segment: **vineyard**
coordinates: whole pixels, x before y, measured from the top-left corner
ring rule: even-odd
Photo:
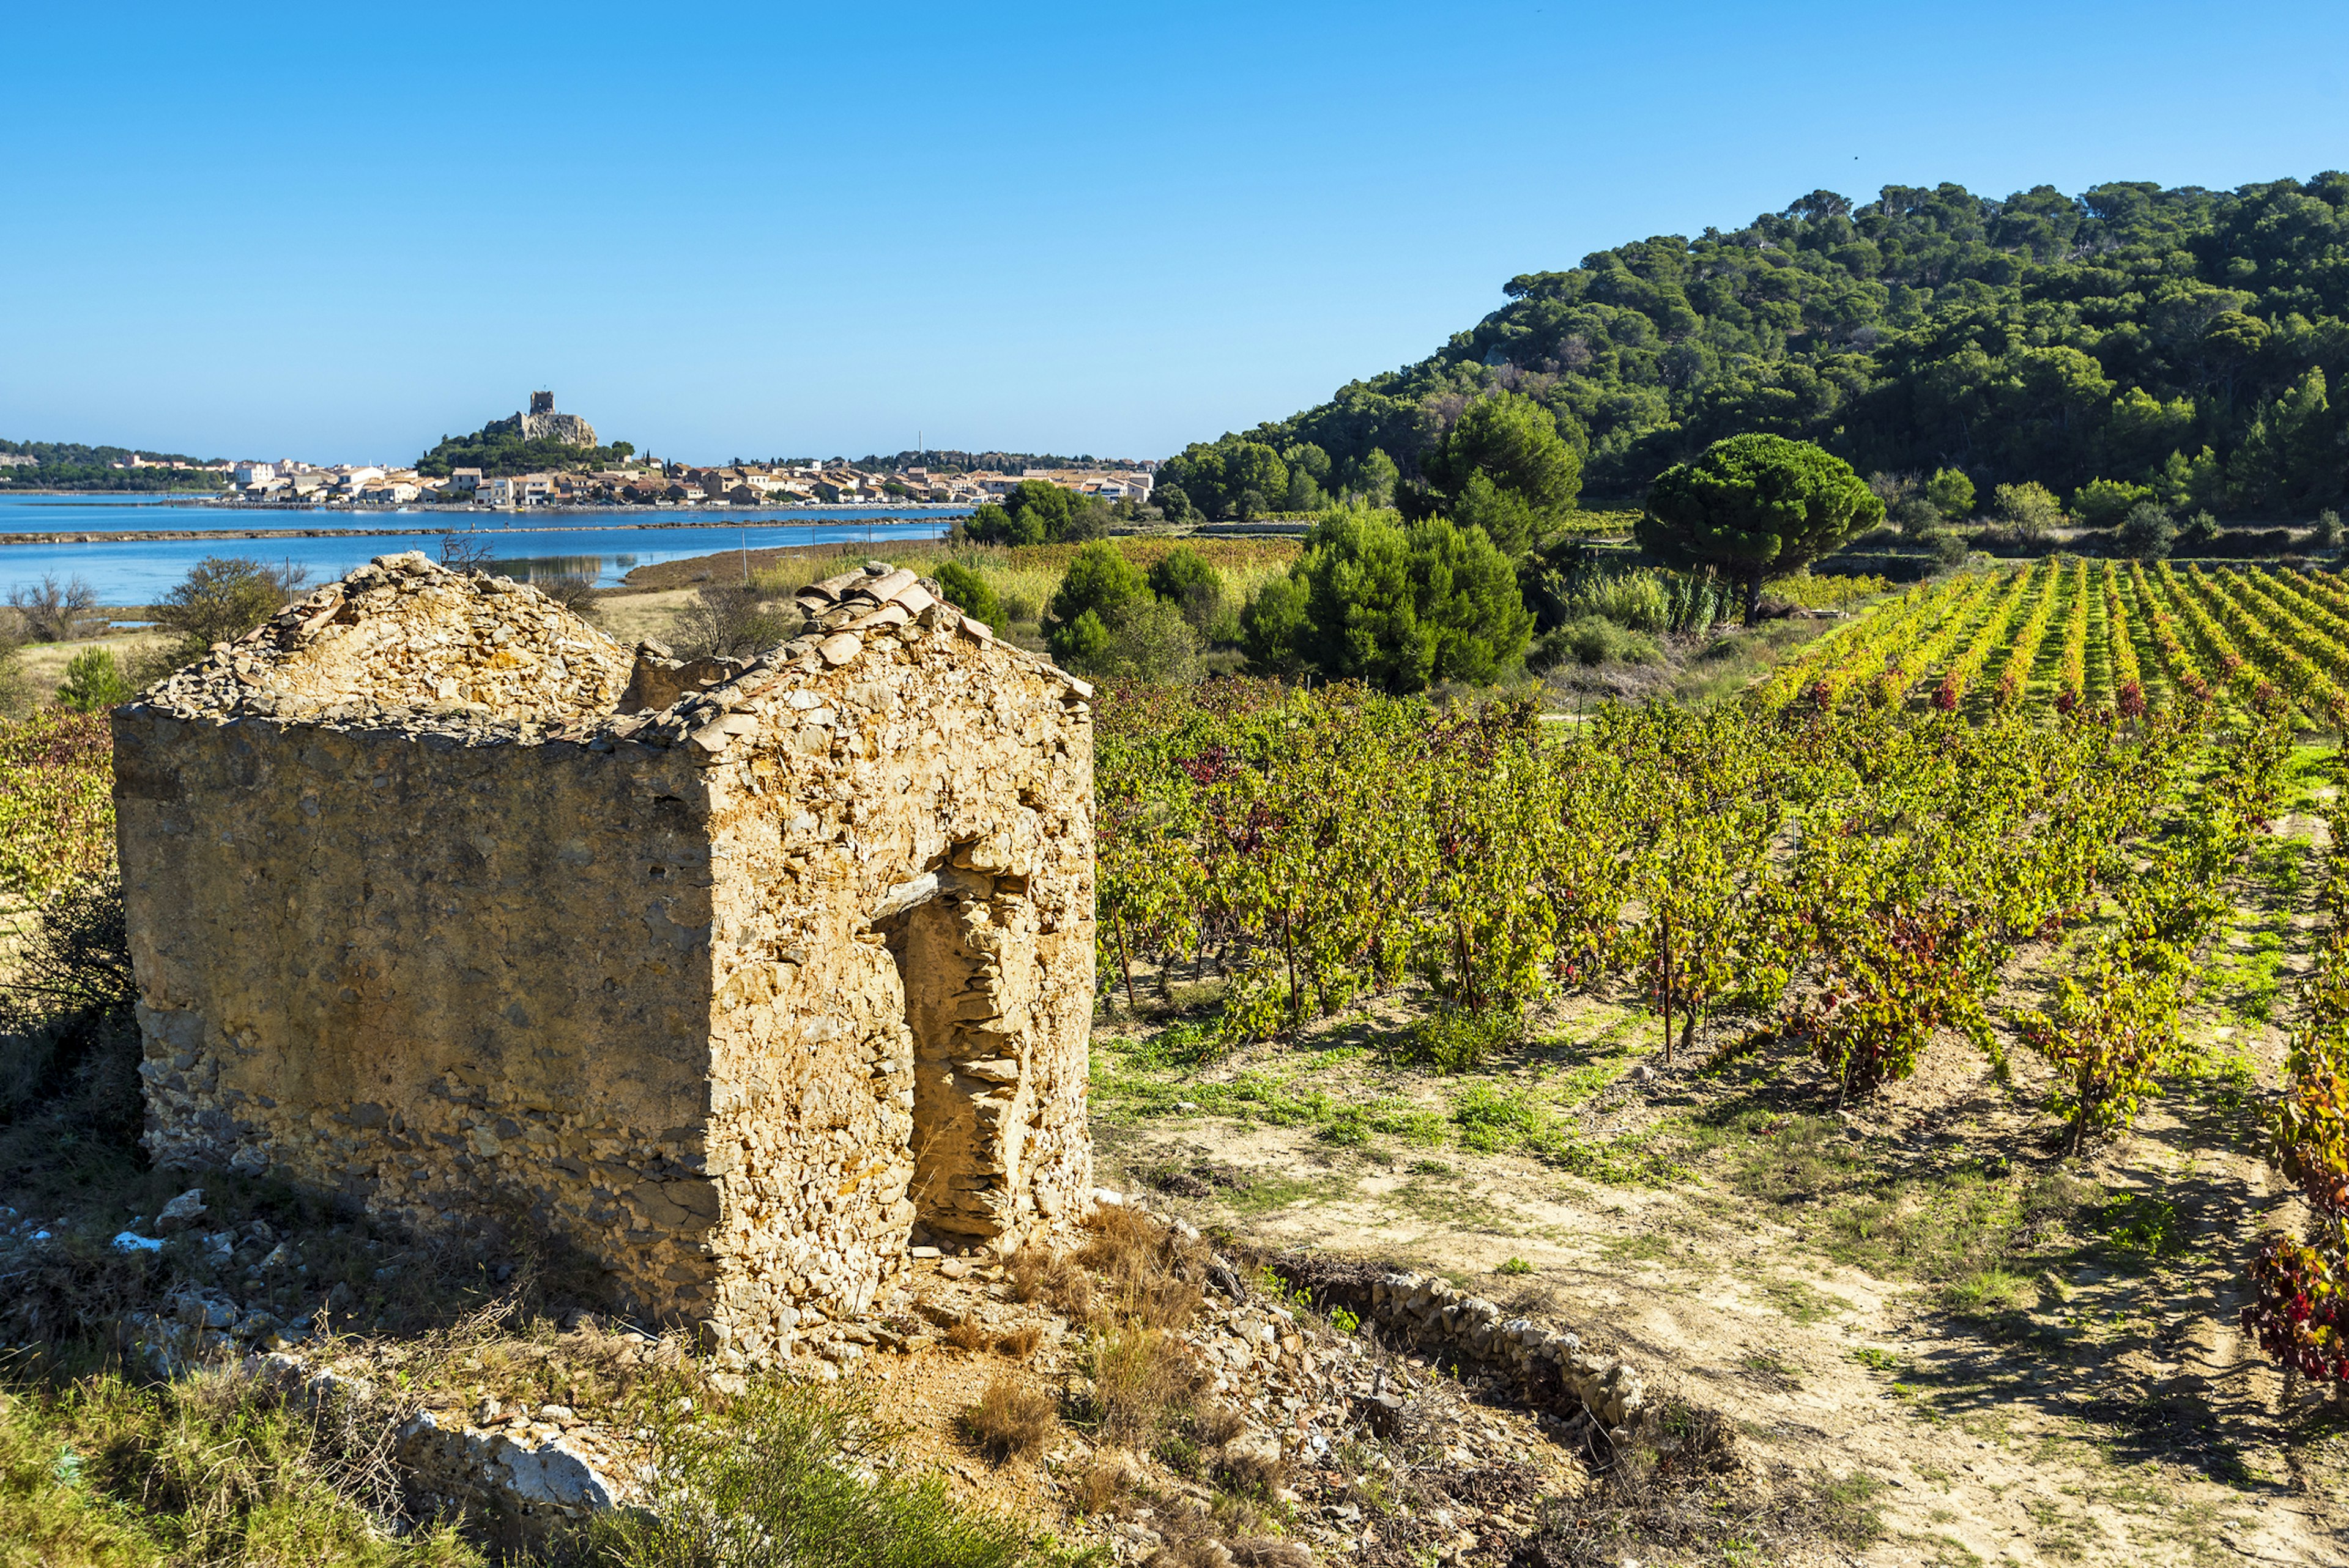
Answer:
[[[1474,1071],[1511,1049],[1543,1007],[1577,995],[1616,998],[1667,1067],[1809,1083],[1822,1110],[1862,1103],[1912,1075],[1933,1051],[1970,1052],[2043,1120],[2044,1146],[2075,1161],[2125,1139],[2151,1099],[2199,1064],[2189,1025],[2242,878],[2297,794],[2294,723],[2329,722],[2343,700],[2323,652],[2330,583],[2308,576],[2122,569],[2073,560],[1922,588],[1823,640],[1743,703],[1599,710],[1584,725],[1547,724],[1531,705],[1498,700],[1447,712],[1344,686],[1301,693],[1245,683],[1104,693],[1098,723],[1101,962],[1105,989],[1130,1012],[1199,980],[1217,1001],[1191,1034],[1206,1060],[1398,997],[1416,1021],[1381,1048],[1439,1075]],[[2318,1217],[2304,1234],[2264,1241],[2246,1323],[2274,1356],[2312,1379],[2349,1379],[2348,872],[2328,861],[2324,925],[2282,1111],[2243,1107],[2242,1142],[2265,1147]],[[1357,1105],[1350,1125],[1411,1133],[1423,1112],[1385,1098]],[[1526,1145],[1569,1172],[1605,1169],[1588,1145],[1557,1135]],[[1475,1146],[1475,1089],[1453,1114]],[[1270,1108],[1263,1081],[1239,1088]]]
[[[1819,639],[1755,691],[1753,701],[1765,713],[1805,703],[1819,707],[1932,707],[1977,719],[2025,707],[2105,711],[2127,720],[2179,701],[2198,706],[2214,696],[2228,705],[2285,713],[2315,728],[2340,729],[2349,708],[2349,586],[2333,573],[2091,561],[2075,556],[2004,572],[1965,574],[1917,588]]]

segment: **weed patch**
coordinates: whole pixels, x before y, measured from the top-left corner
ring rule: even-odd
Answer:
[[[761,1381],[713,1420],[677,1413],[656,1429],[648,1509],[612,1510],[596,1519],[590,1543],[613,1568],[792,1568],[820,1563],[831,1568],[1012,1568],[1049,1562],[1060,1554],[1011,1521],[957,1504],[941,1477],[897,1475],[889,1468],[897,1438],[863,1401],[778,1381]]]

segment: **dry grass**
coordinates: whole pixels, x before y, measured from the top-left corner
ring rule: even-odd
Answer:
[[[1262,1533],[1268,1526],[1253,1509],[1227,1502],[1212,1513],[1194,1501],[1160,1511],[1152,1522],[1164,1542],[1143,1562],[1143,1568],[1311,1568],[1314,1559],[1307,1548]]]
[[[948,1326],[944,1336],[947,1344],[957,1349],[974,1352],[987,1348],[994,1336],[985,1325],[970,1315],[964,1315]]]
[[[1208,1274],[1208,1252],[1204,1243],[1123,1208],[1102,1207],[1086,1222],[1092,1237],[1075,1257],[1099,1278],[1090,1318],[1096,1326],[1133,1326],[1178,1331],[1187,1326],[1198,1312]]]
[[[986,1456],[999,1463],[1039,1452],[1061,1426],[1053,1398],[1008,1372],[998,1372],[984,1387],[978,1401],[961,1417],[963,1430]]]
[[[795,551],[762,565],[753,552],[755,578],[761,588],[781,595],[878,558],[930,575],[949,560],[973,572],[988,583],[1014,624],[1036,622],[1081,545],[1070,544],[1010,547],[950,547],[934,541],[866,546],[856,544]],[[1241,604],[1266,578],[1285,573],[1300,551],[1295,539],[1147,539],[1128,537],[1110,542],[1143,572],[1177,548],[1190,548],[1223,575],[1226,601]]]
[[[998,1342],[998,1352],[1007,1357],[1024,1361],[1033,1357],[1042,1341],[1043,1334],[1040,1326],[1032,1324],[1023,1326],[1001,1336]]]
[[[1088,1359],[1091,1387],[1083,1401],[1100,1440],[1141,1449],[1153,1448],[1167,1429],[1176,1406],[1187,1404],[1202,1386],[1206,1377],[1178,1335],[1159,1328],[1134,1325],[1101,1335],[1092,1345]]]
[[[1074,1513],[1090,1516],[1111,1509],[1142,1480],[1142,1468],[1133,1455],[1118,1449],[1097,1452],[1088,1463],[1069,1472],[1063,1479],[1068,1489],[1069,1505]]]
[[[1045,1302],[1074,1323],[1091,1322],[1095,1295],[1091,1276],[1065,1253],[1032,1248],[1015,1254],[1007,1266],[1007,1277],[1015,1299],[1024,1304]]]

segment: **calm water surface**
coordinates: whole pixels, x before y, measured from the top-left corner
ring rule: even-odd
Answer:
[[[12,588],[38,583],[46,575],[86,580],[104,604],[132,605],[153,603],[205,555],[227,555],[306,567],[313,583],[336,578],[377,555],[419,549],[437,560],[441,542],[438,531],[327,538],[106,542],[102,535],[121,531],[383,527],[439,530],[472,524],[510,576],[594,573],[601,584],[613,585],[636,566],[744,548],[933,537],[968,508],[892,508],[889,515],[917,517],[916,522],[880,524],[874,513],[856,510],[572,511],[511,513],[420,511],[400,513],[224,509],[118,496],[0,496],[0,533],[67,531],[93,535],[89,543],[0,545],[0,599]],[[681,526],[636,530],[613,523],[655,520]]]

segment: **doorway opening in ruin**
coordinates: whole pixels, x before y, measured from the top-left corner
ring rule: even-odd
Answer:
[[[998,970],[998,957],[976,941],[992,924],[989,907],[995,890],[992,877],[944,865],[892,892],[893,912],[874,923],[896,964],[905,999],[905,1022],[913,1040],[913,1179],[907,1192],[916,1204],[916,1224],[941,1244],[971,1244],[1000,1233],[1010,1185],[1001,1142],[1003,1104],[998,1051],[1002,1042],[979,1027],[992,1022],[991,977]]]

